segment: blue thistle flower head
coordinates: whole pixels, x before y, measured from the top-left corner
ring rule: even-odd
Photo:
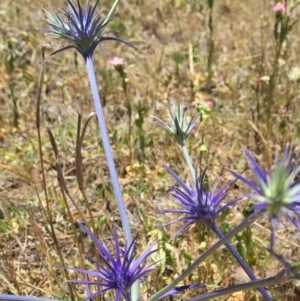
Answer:
[[[191,119],[188,118],[188,111],[185,107],[184,102],[181,102],[178,106],[174,100],[172,100],[168,107],[168,111],[169,117],[166,123],[154,116],[158,125],[162,127],[172,134],[175,138],[178,143],[182,146],[184,146],[189,135],[192,131],[197,125],[196,120],[200,113],[197,114]]]
[[[268,173],[263,170],[257,163],[246,148],[244,151],[250,165],[250,167],[255,176],[256,180],[255,182],[249,180],[245,177],[235,172],[230,172],[243,182],[256,193],[247,194],[248,197],[259,202],[257,205],[253,206],[253,209],[262,210],[266,211],[269,216],[271,224],[271,250],[273,250],[275,237],[275,228],[276,224],[280,223],[280,216],[284,216],[288,222],[294,225],[300,230],[300,181],[295,179],[300,171],[300,166],[294,168],[293,149],[286,145],[282,159],[280,160],[277,153],[276,155],[273,169]]]
[[[45,10],[46,16],[45,22],[51,27],[48,29],[40,29],[46,32],[51,36],[67,41],[70,44],[52,53],[52,55],[67,49],[74,48],[86,59],[92,56],[93,53],[98,44],[103,41],[108,40],[118,41],[134,48],[131,44],[117,37],[103,36],[111,31],[103,32],[104,28],[111,20],[106,20],[106,18],[101,19],[99,15],[100,12],[96,13],[96,10],[99,0],[97,0],[94,6],[89,5],[89,0],[88,0],[84,9],[81,7],[79,0],[77,0],[78,9],[77,10],[70,0],[67,0],[69,4],[69,12],[61,7],[60,13],[56,14]]]
[[[104,294],[106,291],[113,290],[116,292],[115,299],[117,301],[123,296],[126,301],[131,301],[130,293],[130,289],[134,282],[155,269],[149,268],[157,262],[147,264],[143,262],[158,249],[152,250],[154,244],[150,245],[137,259],[136,252],[136,239],[133,240],[132,244],[128,245],[126,243],[124,248],[121,247],[119,243],[119,239],[116,228],[114,230],[114,242],[112,245],[116,253],[112,255],[107,246],[104,242],[98,240],[91,231],[80,223],[77,223],[92,240],[97,248],[101,263],[91,258],[88,259],[95,265],[95,270],[89,270],[80,268],[68,267],[63,267],[63,268],[75,271],[86,275],[85,280],[71,280],[70,282],[82,284],[86,285],[87,298],[91,299],[100,294]],[[94,293],[90,293],[87,285],[95,285],[100,287],[100,289]],[[89,281],[87,277],[91,278]]]
[[[177,209],[169,209],[161,210],[160,213],[175,213],[184,214],[184,216],[165,225],[165,226],[179,222],[184,222],[184,225],[176,232],[174,236],[177,235],[190,225],[198,222],[203,223],[212,228],[215,224],[215,220],[220,213],[228,207],[236,203],[239,199],[232,200],[227,203],[223,203],[223,200],[227,197],[229,188],[234,181],[230,181],[217,191],[217,187],[223,178],[222,176],[213,187],[210,191],[205,181],[206,168],[198,181],[197,168],[195,170],[195,188],[190,182],[190,186],[187,186],[175,173],[172,169],[165,165],[165,167],[179,185],[179,188],[173,186],[171,187],[172,191],[171,195],[173,196],[181,208]]]

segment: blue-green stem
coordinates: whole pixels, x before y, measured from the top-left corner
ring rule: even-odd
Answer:
[[[189,168],[191,174],[194,181],[196,180],[195,177],[195,170],[192,164],[190,156],[187,149],[186,145],[185,145],[181,147],[184,158]]]
[[[131,229],[127,215],[124,201],[123,200],[122,194],[115,165],[111,148],[105,122],[96,80],[92,59],[90,56],[86,60],[86,66],[90,84],[97,117],[98,121],[99,128],[102,138],[103,146],[105,153],[112,183],[118,207],[125,238],[126,242],[130,245],[132,244],[132,240]],[[139,300],[139,281],[136,281],[132,287],[132,301],[136,301]]]
[[[109,12],[106,17],[105,22],[109,21],[113,14],[120,1],[121,0],[115,0],[115,1],[112,6]]]
[[[96,80],[91,56],[86,59],[86,66],[90,83],[92,93],[96,112],[98,120],[99,129],[102,137],[103,146],[105,153],[109,170],[114,191],[119,210],[121,220],[125,238],[126,242],[131,246],[132,240],[131,230],[127,215],[125,206],[122,195],[121,189],[119,183],[116,169],[111,148],[107,131],[103,112],[102,108]]]
[[[0,294],[0,300],[3,301],[61,301],[63,300],[59,300],[44,298],[38,297],[26,296],[14,295],[4,294]]]
[[[105,24],[112,18],[112,16],[116,9],[120,1],[121,0],[115,0],[105,19],[104,25]],[[98,36],[98,37],[102,35],[103,31],[105,28],[104,26],[103,29],[100,31],[99,32],[97,36]]]
[[[196,296],[187,300],[188,301],[200,301],[211,300],[218,297],[234,293],[235,292],[247,290],[265,286],[277,285],[285,283],[293,279],[299,279],[300,263],[298,262],[293,265],[287,270],[286,268],[280,271],[276,276],[259,280],[255,280],[250,282],[232,286],[228,288],[218,290],[208,293]]]
[[[133,284],[131,294],[132,301],[138,301],[139,299],[140,292],[139,285],[139,281],[137,281]],[[106,17],[105,22],[108,22],[111,18],[117,7],[120,1],[121,0],[115,0],[109,12]],[[132,241],[131,231],[127,216],[125,210],[125,215],[123,216],[127,218],[126,226],[126,228],[128,224],[128,230],[126,230],[128,233],[126,234],[123,221],[122,222],[122,224],[125,236],[125,238],[127,234],[128,237],[130,237],[130,240],[128,240],[128,244],[130,241],[130,245]],[[121,197],[123,204],[124,204],[122,197],[122,194]],[[121,211],[119,206],[120,214],[121,216]],[[102,33],[103,32],[99,33],[102,34]],[[120,218],[122,219],[122,217]]]
[[[229,240],[236,234],[246,227],[253,223],[262,213],[264,211],[257,211],[241,222],[240,224],[230,231],[222,238],[196,259],[190,266],[188,269],[187,269],[179,276],[169,284],[162,289],[158,292],[148,299],[148,301],[153,301],[157,300],[163,295],[173,288],[196,269],[206,258],[214,253],[218,248],[224,244]],[[257,285],[260,286],[262,285]]]
[[[274,285],[279,284],[287,280],[281,271],[280,273],[273,277],[263,279],[259,280],[255,280],[250,282],[245,283],[236,285],[223,289],[222,289],[196,296],[187,300],[188,301],[196,301],[215,300],[215,298],[226,295],[235,293],[236,292],[241,291],[258,288],[258,287]]]
[[[256,280],[256,278],[252,271],[249,267],[244,261],[241,257],[239,253],[235,250],[229,242],[226,242],[225,244],[227,248],[235,258],[247,274],[251,280]],[[188,152],[185,145],[184,147],[183,145],[182,150],[183,154],[186,161],[186,162],[190,168],[191,174],[193,177],[195,182],[195,173],[192,167],[191,159]],[[225,236],[215,223],[214,224],[208,225],[211,230],[214,231],[217,236],[221,239]],[[264,288],[260,287],[259,290],[263,297],[268,301],[272,301],[272,299]]]
[[[255,276],[252,271],[246,263],[241,257],[240,255],[235,249],[229,242],[226,242],[225,244],[227,248],[235,258],[243,269],[252,281],[256,281],[257,280]],[[264,298],[264,299],[268,301],[272,301],[273,300],[269,295],[266,290],[262,287],[259,287],[258,289]],[[221,240],[224,236],[224,235],[215,223],[212,227],[210,227]]]

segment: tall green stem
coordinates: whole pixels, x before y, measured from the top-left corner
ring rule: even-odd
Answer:
[[[264,286],[268,286],[282,283],[283,279],[282,281],[281,273],[280,272],[277,276],[264,279],[260,280],[256,280],[249,282],[237,285],[232,286],[228,288],[222,289],[212,292],[196,296],[187,300],[188,301],[196,301],[215,300],[215,298],[226,295],[231,294],[235,292],[253,289]]]
[[[191,159],[188,152],[186,145],[185,145],[181,147],[183,155],[185,160],[188,165],[190,172],[194,181],[196,180],[195,177],[195,170],[192,164]]]
[[[188,269],[187,269],[179,276],[172,282],[148,299],[148,301],[155,301],[165,294],[173,288],[196,269],[206,258],[212,254],[221,246],[226,242],[232,238],[235,234],[239,232],[244,228],[248,226],[254,222],[259,217],[262,212],[261,211],[257,211],[246,219],[244,220],[236,227],[229,232],[222,238],[196,259],[190,266]]]
[[[242,258],[240,255],[230,243],[231,242],[226,242],[225,245],[230,252],[238,262],[243,269],[252,281],[257,281],[256,277],[255,276],[252,271],[247,264]],[[258,287],[258,289],[265,300],[270,301],[272,301],[272,299],[269,295],[267,291],[262,287]],[[215,233],[219,238],[225,237],[224,236],[224,235],[217,225],[213,225],[215,226],[210,227]]]

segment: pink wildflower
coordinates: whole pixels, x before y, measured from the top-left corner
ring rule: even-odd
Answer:
[[[288,11],[287,7],[286,2],[279,2],[273,7],[273,11],[277,14],[286,14],[287,17],[291,17],[291,12]]]
[[[124,64],[124,59],[122,58],[114,57],[113,59],[109,61],[110,64],[114,66],[119,66]]]
[[[215,104],[214,100],[212,99],[205,99],[207,100],[201,99],[197,99],[191,103],[192,108],[193,107],[196,107],[198,105],[203,105],[208,107],[209,109],[213,109],[213,108]]]
[[[214,101],[212,100],[207,100],[206,103],[209,107],[211,110],[214,106]]]
[[[276,12],[281,13],[286,12],[286,3],[284,2],[279,2],[273,7],[273,11]]]

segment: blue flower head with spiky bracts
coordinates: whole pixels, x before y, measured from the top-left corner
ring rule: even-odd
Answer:
[[[257,163],[251,154],[245,148],[244,152],[249,161],[251,170],[252,170],[256,178],[256,182],[252,182],[243,176],[233,171],[231,172],[248,186],[255,191],[255,193],[247,194],[248,197],[259,202],[251,208],[266,211],[269,215],[271,226],[271,250],[273,250],[275,237],[275,227],[277,223],[280,223],[280,216],[284,216],[286,220],[296,226],[300,231],[300,181],[295,179],[300,171],[300,166],[294,169],[293,149],[286,145],[282,160],[280,160],[276,154],[275,162],[273,169],[270,173],[266,173]]]
[[[78,8],[77,10],[70,0],[67,0],[69,4],[70,10],[69,12],[62,8],[60,10],[61,14],[55,14],[45,10],[47,17],[45,20],[50,27],[50,29],[42,29],[43,31],[48,32],[51,36],[65,40],[70,44],[54,52],[53,54],[60,52],[67,49],[74,48],[81,53],[84,58],[91,57],[97,45],[101,42],[107,40],[119,41],[129,46],[133,47],[132,45],[117,37],[103,36],[111,31],[103,32],[104,28],[111,20],[106,18],[101,19],[96,10],[99,0],[97,0],[94,6],[90,6],[88,0],[84,10],[81,6],[79,0],[77,0]]]
[[[179,222],[184,222],[184,225],[176,232],[174,236],[177,235],[191,224],[200,222],[212,228],[214,227],[216,217],[224,210],[239,200],[237,199],[231,200],[229,203],[222,204],[223,200],[227,197],[229,188],[234,181],[230,181],[226,184],[218,191],[216,190],[223,177],[220,178],[210,191],[209,191],[207,183],[205,183],[205,178],[206,168],[198,181],[197,168],[195,170],[195,180],[196,178],[195,188],[191,183],[189,187],[178,177],[172,169],[165,165],[165,167],[175,180],[179,184],[180,188],[175,187],[171,187],[172,191],[171,195],[175,198],[177,202],[181,207],[180,209],[169,209],[161,210],[160,213],[175,213],[184,214],[184,216],[165,225],[165,226]]]
[[[80,223],[77,224],[87,233],[94,243],[98,250],[99,257],[103,263],[98,262],[91,258],[89,258],[96,268],[95,270],[88,270],[79,268],[63,267],[78,272],[95,279],[86,280],[70,280],[74,283],[78,283],[86,285],[87,296],[86,297],[91,300],[97,295],[103,294],[107,291],[112,290],[116,291],[115,301],[119,301],[122,295],[126,301],[131,301],[130,293],[131,285],[148,273],[155,270],[149,267],[154,266],[155,262],[148,264],[143,262],[158,249],[152,250],[153,244],[148,247],[137,259],[136,256],[136,239],[129,245],[125,244],[125,248],[120,248],[119,239],[116,228],[114,230],[114,243],[111,244],[115,250],[115,255],[111,254],[107,246],[104,242],[98,240],[91,231]],[[98,291],[91,293],[87,288],[88,285],[95,285],[101,287]]]

